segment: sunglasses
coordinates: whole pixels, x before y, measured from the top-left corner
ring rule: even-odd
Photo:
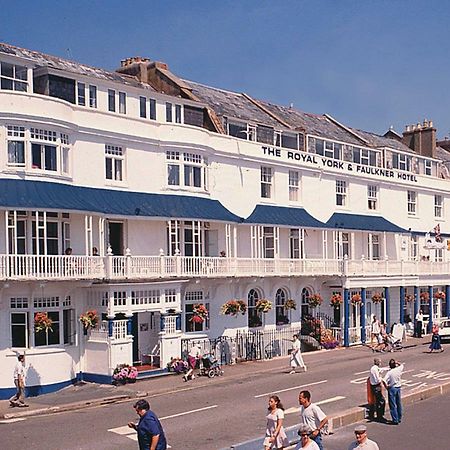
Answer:
[[[355,431],[356,436],[357,435],[361,435],[366,433],[366,431]]]

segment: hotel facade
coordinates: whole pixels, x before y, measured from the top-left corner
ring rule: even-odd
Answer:
[[[29,366],[26,385],[37,393],[55,390],[79,378],[108,383],[117,364],[142,362],[145,358],[163,370],[172,357],[180,357],[183,343],[190,339],[210,340],[263,331],[291,333],[301,328],[302,319],[311,314],[333,324],[333,334],[345,346],[365,341],[373,313],[389,325],[403,323],[423,309],[429,328],[433,320],[449,316],[450,262],[446,232],[450,218],[449,152],[436,144],[436,130],[430,121],[407,127],[401,135],[391,129],[383,136],[349,127],[327,114],[316,115],[182,79],[171,72],[166,64],[142,58],[127,58],[114,73],[26,49],[0,43],[0,364],[0,398],[8,398],[14,390],[12,376],[16,355],[26,353]],[[222,305],[232,299],[245,301],[246,313],[235,316],[221,314]],[[86,332],[78,318],[94,309],[100,322]],[[194,320],[198,305],[205,306],[209,314],[205,320]],[[264,314],[257,307],[259,300],[270,300],[273,308]],[[38,316],[49,318],[52,325],[42,330],[36,320]],[[310,300],[317,293],[323,304],[313,308]],[[340,300],[336,308],[329,303],[333,294]],[[284,307],[289,300],[294,300],[295,310]]]

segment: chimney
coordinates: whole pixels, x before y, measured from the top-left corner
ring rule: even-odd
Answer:
[[[433,122],[425,119],[422,124],[417,122],[417,125],[406,125],[403,135],[402,142],[418,154],[423,156],[436,158],[436,130],[433,126]]]

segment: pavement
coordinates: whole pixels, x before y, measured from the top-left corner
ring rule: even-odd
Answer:
[[[135,383],[117,386],[81,382],[53,393],[27,398],[28,408],[11,407],[8,400],[0,400],[0,418],[9,419],[56,413],[81,409],[126,401],[136,398],[145,397],[150,398],[165,394],[173,391],[198,389],[207,384],[209,380],[205,377],[196,378],[195,383],[190,382],[180,385],[172,378],[176,375],[170,374],[143,380],[139,380]],[[280,366],[280,360],[287,358],[285,356],[266,361],[249,361],[225,367],[226,375],[223,379],[238,378],[245,378],[249,372],[254,374],[274,371],[278,371]],[[343,412],[333,419],[333,429],[361,420],[364,416],[364,411],[361,407]],[[431,339],[427,336],[420,339],[408,338],[407,347],[428,344]],[[429,395],[440,395],[444,392],[450,392],[450,385],[444,388],[431,390]],[[347,351],[343,347],[332,350],[320,350],[314,353],[321,353]]]

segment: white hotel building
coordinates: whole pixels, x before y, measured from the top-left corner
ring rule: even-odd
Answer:
[[[144,355],[159,356],[161,368],[181,352],[181,339],[233,336],[236,331],[298,329],[302,315],[309,313],[308,295],[318,293],[323,297],[320,314],[331,317],[340,331],[343,345],[364,341],[370,316],[375,313],[388,323],[403,322],[408,313],[412,318],[420,306],[435,319],[449,315],[449,302],[434,295],[438,290],[450,295],[450,261],[445,232],[450,222],[448,152],[436,146],[435,129],[430,121],[406,129],[402,136],[391,130],[384,136],[349,128],[328,115],[311,114],[177,78],[165,64],[138,58],[126,59],[115,73],[4,44],[0,44],[0,363],[0,398],[8,398],[13,390],[12,374],[17,354],[26,352],[29,365],[27,384],[35,393],[55,390],[79,378],[109,383],[116,364],[141,361]],[[248,305],[248,313],[234,317],[220,315],[221,306],[230,299],[243,299]],[[84,334],[78,316],[93,308],[102,316],[101,326]],[[36,332],[33,319],[38,312],[46,312],[53,322],[51,332]],[[191,321],[194,304],[204,303],[210,312],[208,320],[198,325]],[[265,298],[275,305],[264,317],[254,309],[256,300]],[[344,303],[337,310],[328,305],[331,294],[340,292]],[[287,315],[282,304],[293,298],[299,307]],[[373,292],[382,292],[382,304],[372,305]],[[362,304],[352,305],[351,297],[360,293]],[[443,235],[436,237],[433,231],[438,224]],[[100,256],[91,254],[95,246]]]

